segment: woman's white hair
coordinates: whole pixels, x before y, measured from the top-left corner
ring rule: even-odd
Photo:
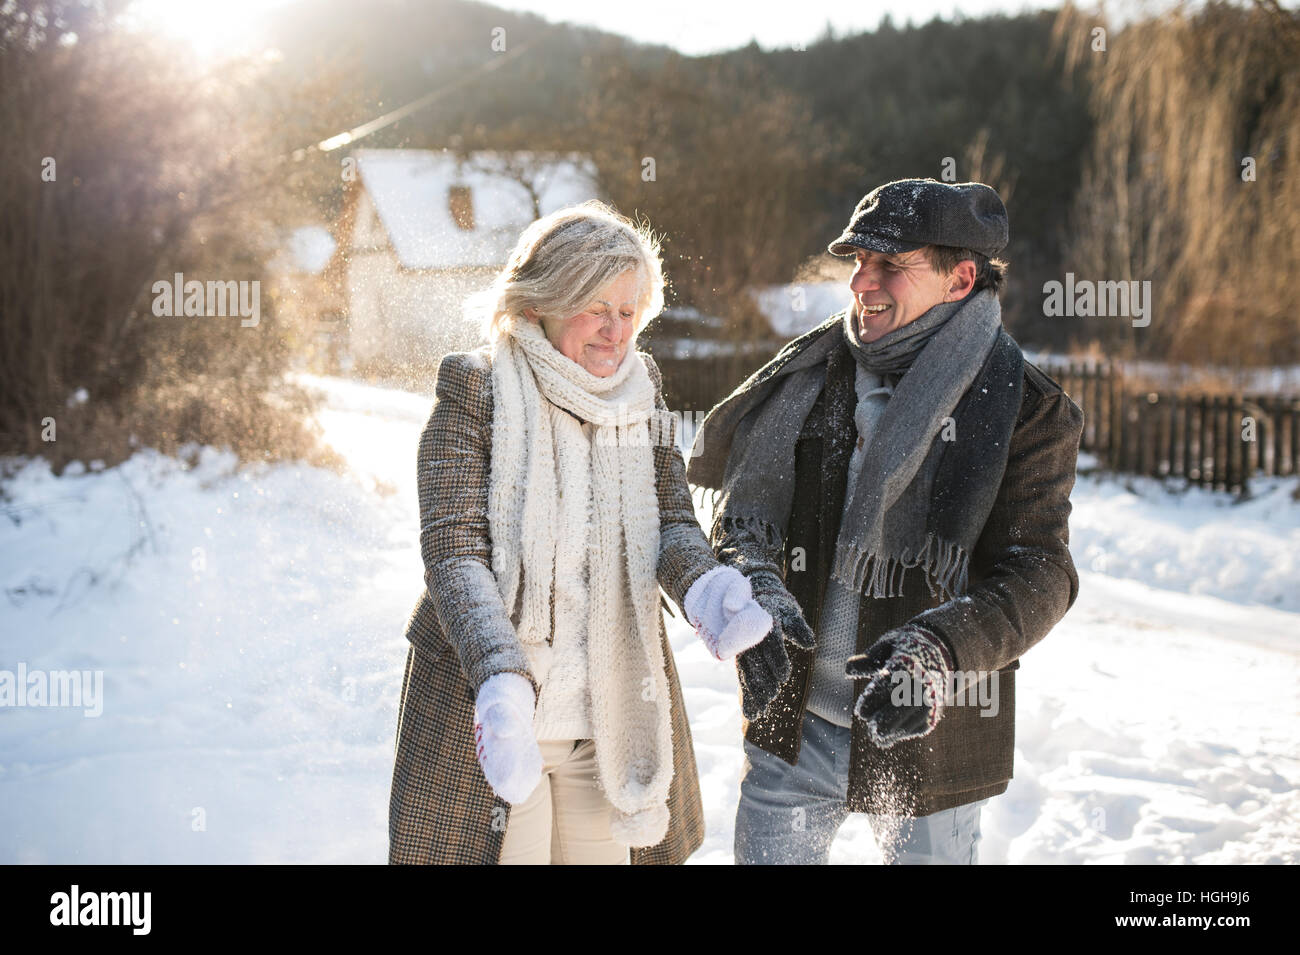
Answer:
[[[523,317],[524,309],[532,309],[539,317],[561,319],[572,317],[587,308],[606,285],[630,270],[637,274],[640,288],[638,317],[634,335],[662,310],[664,282],[659,241],[647,226],[637,224],[597,199],[551,212],[525,228],[505,265],[489,288],[467,299],[466,315],[480,322],[486,339],[493,344],[507,335],[513,322]]]

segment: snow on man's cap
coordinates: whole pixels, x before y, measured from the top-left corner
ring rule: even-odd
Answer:
[[[828,252],[837,255],[854,255],[857,249],[893,254],[916,250],[928,244],[969,249],[991,258],[1007,246],[1009,234],[1008,212],[996,191],[987,185],[973,182],[949,184],[930,179],[905,179],[884,184],[871,191],[857,205],[848,226],[840,237],[828,246]]]

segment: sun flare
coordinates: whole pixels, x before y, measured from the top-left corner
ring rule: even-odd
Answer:
[[[264,26],[267,13],[276,6],[283,5],[286,0],[137,0],[128,9],[124,19],[133,28],[151,32],[186,45],[200,58],[206,60],[219,60],[253,51],[264,38]]]

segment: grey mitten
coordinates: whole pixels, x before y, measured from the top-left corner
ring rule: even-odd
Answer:
[[[815,643],[814,635],[804,618],[801,609],[780,578],[772,571],[757,571],[749,576],[754,599],[773,619],[772,629],[760,643],[737,657],[738,676],[743,690],[743,708],[745,719],[755,720],[764,714],[778,695],[781,687],[789,678],[791,671],[789,657],[784,645],[786,640],[801,648],[811,650]]]
[[[847,678],[868,678],[868,683],[855,702],[854,716],[864,721],[870,738],[878,747],[889,748],[900,742],[925,736],[934,730],[944,711],[947,688],[952,678],[954,664],[949,650],[940,638],[919,627],[905,626],[887,633],[874,643],[867,653],[850,657],[845,668]]]

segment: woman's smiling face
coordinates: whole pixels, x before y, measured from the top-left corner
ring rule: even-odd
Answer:
[[[549,341],[561,353],[597,377],[608,377],[616,371],[624,359],[636,328],[641,309],[639,276],[633,271],[627,271],[603,287],[582,312],[564,319],[540,318],[540,324]],[[531,320],[539,320],[528,310],[524,314]]]

